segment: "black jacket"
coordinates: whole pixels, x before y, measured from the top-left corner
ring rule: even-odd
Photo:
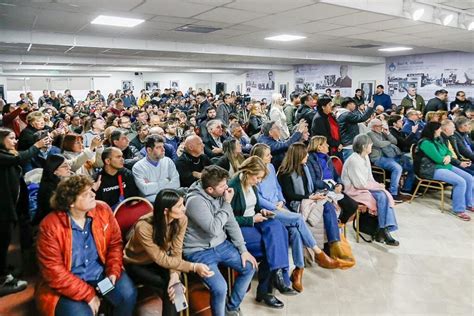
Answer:
[[[442,102],[439,98],[435,97],[435,98],[430,99],[426,105],[423,111],[423,115],[430,111],[439,111],[437,110],[447,111],[447,103],[443,101]]]
[[[357,106],[358,107],[363,104],[364,104],[364,97],[361,96],[359,99],[357,96],[354,96],[353,99],[355,103]]]
[[[136,136],[130,141],[130,145],[131,145],[137,149],[139,151],[145,146],[144,142],[141,142],[138,135]]]
[[[284,196],[286,201],[286,205],[290,205],[290,202],[295,201],[301,201],[308,198],[312,192],[309,192],[308,184],[308,180],[306,177],[305,173],[302,175],[305,192],[306,193],[303,195],[295,193],[293,181],[290,174],[278,174],[278,180],[281,186],[282,190]],[[298,210],[291,210],[295,212]]]
[[[194,157],[185,152],[175,161],[176,168],[179,172],[180,179],[180,183],[182,187],[190,187],[192,183],[193,183],[197,180],[191,173],[195,171],[200,173],[205,167],[211,164],[209,158],[204,154],[198,157]]]
[[[52,210],[50,203],[50,199],[57,187],[61,179],[53,173],[53,171],[48,169],[47,164],[45,164],[38,192],[37,199],[37,205],[38,207],[37,212],[33,220],[34,225],[38,225],[45,216],[49,214]]]
[[[212,151],[213,147],[218,147],[217,143],[216,143],[213,138],[209,133],[203,140],[205,147],[204,149],[206,156],[210,158],[211,159],[215,157],[219,157],[223,155],[222,153],[218,154],[214,154]],[[225,137],[221,135],[220,139],[222,143],[225,141]]]
[[[22,170],[20,165],[29,161],[34,156],[38,154],[39,150],[36,146],[31,146],[28,150],[19,152],[18,155],[14,155],[4,150],[0,150],[0,186],[1,190],[0,207],[0,223],[5,222],[14,222],[18,220],[17,209],[20,193],[20,186],[27,188],[22,177]]]
[[[263,123],[263,121],[262,117],[255,115],[250,115],[249,119],[248,130],[248,134],[250,137],[260,132],[261,131],[261,127]]]
[[[456,130],[454,134],[454,136],[456,140],[458,149],[460,154],[464,157],[474,162],[474,150],[472,150],[473,146],[473,143],[469,136]],[[468,147],[468,145],[471,149],[470,151]]]
[[[316,114],[315,110],[306,105],[302,104],[297,110],[296,112],[295,119],[295,126],[301,119],[305,119],[308,125],[308,130],[310,130],[311,131],[313,120]]]
[[[440,139],[449,149],[449,146],[450,144],[453,149],[455,154],[456,154],[457,158],[452,157],[451,160],[451,164],[454,166],[459,167],[461,162],[460,159],[459,161],[460,155],[459,150],[457,145],[457,141],[454,135],[452,136],[448,136],[443,133],[441,133]]]
[[[122,182],[125,200],[127,197],[140,196],[139,191],[135,183],[134,177],[131,171],[126,168],[122,168],[113,176],[109,174],[103,169],[100,174],[101,176],[101,183],[96,193],[96,199],[106,202],[112,208],[118,204],[120,195],[119,176],[123,177],[122,178]]]
[[[229,116],[230,114],[235,112],[232,106],[225,103],[221,103],[218,107],[217,109],[217,113],[216,118],[221,120],[224,124],[228,125],[229,123]]]
[[[466,99],[463,101],[456,99],[450,103],[450,105],[449,110],[451,111],[456,105],[463,110],[463,112],[467,111],[468,109],[472,109],[473,107],[473,105],[470,100]]]
[[[199,110],[197,118],[196,117],[197,123],[199,123],[207,118],[207,109],[212,105],[206,100],[199,105]]]
[[[327,139],[327,143],[329,144],[330,148],[336,148],[341,144],[340,141],[339,141],[335,139],[331,136],[329,120],[328,115],[318,110],[315,115],[313,119],[311,131],[311,136],[320,135],[325,136]]]
[[[129,145],[127,148],[122,151],[123,156],[124,160],[124,165],[127,169],[131,170],[132,169],[134,164],[143,158],[143,156],[139,153],[141,152],[134,147],[135,146]]]
[[[389,128],[391,134],[397,139],[397,145],[400,149],[401,151],[406,153],[410,152],[410,150],[411,146],[417,143],[417,134],[415,133],[411,133],[407,135],[403,132],[392,127]]]
[[[359,128],[358,123],[362,123],[368,120],[371,116],[374,111],[374,107],[367,107],[366,112],[362,113],[356,109],[357,110],[351,111],[345,111],[338,117],[337,121],[340,127],[340,131],[341,143],[345,146],[352,144],[354,139],[359,133]]]

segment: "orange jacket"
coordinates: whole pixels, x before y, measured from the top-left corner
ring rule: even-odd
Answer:
[[[41,280],[37,284],[35,296],[40,314],[47,316],[54,316],[56,305],[61,295],[73,300],[89,302],[96,294],[94,288],[71,273],[72,253],[72,228],[68,214],[62,210],[51,213],[44,218],[40,225],[37,243],[37,255],[40,268]],[[120,277],[122,270],[122,253],[123,249],[120,229],[109,206],[103,202],[97,201],[97,206],[86,214],[92,218],[92,231],[99,257],[105,268],[106,276],[114,275]]]

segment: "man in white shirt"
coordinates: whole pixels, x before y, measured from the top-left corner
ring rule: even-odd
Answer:
[[[165,141],[163,137],[156,135],[149,135],[145,141],[146,157],[137,162],[132,169],[136,184],[141,194],[151,202],[153,203],[158,193],[162,190],[167,188],[176,189],[180,187],[179,175],[173,161],[165,155],[164,143]]]

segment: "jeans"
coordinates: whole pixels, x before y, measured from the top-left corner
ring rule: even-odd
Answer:
[[[300,214],[287,211],[274,210],[273,212],[277,215],[275,218],[281,222],[287,229],[289,234],[289,240],[292,252],[293,261],[296,267],[300,268],[304,268],[304,251],[303,247],[309,248],[313,249],[316,245],[316,242],[312,234],[306,224],[303,217]]]
[[[162,303],[162,316],[174,316],[178,315],[174,304],[170,301],[169,296],[167,291],[169,282],[170,274],[169,270],[152,263],[147,265],[130,264],[126,264],[125,268],[130,277],[135,283],[142,284],[150,288],[161,297]]]
[[[117,281],[113,290],[106,295],[108,301],[114,306],[112,316],[132,316],[136,301],[137,293],[135,286],[131,280],[124,271],[121,276]],[[61,296],[56,306],[55,311],[55,316],[68,316],[72,315],[77,316],[93,316],[92,311],[87,302],[83,301],[75,301],[65,297]]]
[[[338,224],[338,220],[335,207],[331,202],[326,202],[324,205],[323,215],[324,227],[326,231],[326,235],[329,243],[337,241],[340,241],[340,233]]]
[[[252,227],[245,226],[240,228],[248,250],[252,255],[262,261],[259,267],[258,274],[259,284],[257,290],[257,295],[271,293],[272,289],[272,278],[273,272],[279,269],[283,270],[284,278],[287,285],[291,284],[290,283],[288,272],[289,263],[288,256],[288,232],[282,224],[282,223],[276,220],[270,219],[256,224]]]
[[[474,188],[473,184],[474,180],[473,176],[462,170],[458,168],[453,166],[452,170],[444,169],[436,169],[434,173],[433,179],[446,182],[453,185],[453,194],[452,198],[453,208],[453,212],[460,213],[465,211],[467,207],[474,207],[473,198],[474,194],[473,192]]]
[[[378,220],[379,228],[386,228],[390,231],[394,231],[398,229],[397,223],[394,210],[389,204],[389,199],[384,191],[374,191],[370,190],[370,192],[376,201],[377,209],[378,216],[377,214]]]
[[[411,192],[413,188],[415,177],[414,173],[413,164],[410,159],[410,158],[404,155],[402,155],[397,157],[393,158],[382,157],[374,161],[374,165],[383,169],[391,172],[390,193],[395,196],[398,195],[398,188],[401,176],[403,171],[407,171],[407,177],[405,181],[404,186],[402,189],[404,191]]]
[[[353,152],[353,149],[342,149],[343,162],[344,161],[346,161],[350,156]]]
[[[224,316],[226,307],[227,284],[224,278],[218,268],[218,263],[237,271],[238,273],[230,298],[227,304],[227,310],[238,310],[254,274],[255,270],[250,262],[246,262],[245,266],[243,266],[241,256],[236,247],[229,241],[227,240],[216,247],[191,253],[184,256],[187,261],[196,262],[207,264],[214,273],[213,277],[204,278],[203,281],[209,288],[211,293],[211,308],[213,316]]]

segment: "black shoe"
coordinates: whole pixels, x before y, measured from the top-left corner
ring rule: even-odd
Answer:
[[[257,295],[256,300],[257,302],[261,302],[263,300],[264,303],[268,306],[272,308],[280,309],[284,307],[284,303],[274,296],[275,295],[269,294],[264,294],[261,296]]]
[[[390,246],[399,246],[399,242],[392,237],[390,233],[386,228],[385,230],[385,243]]]
[[[381,228],[378,228],[378,229],[374,236],[373,237],[374,240],[378,242],[384,242],[385,238],[385,230]]]
[[[283,275],[283,270],[279,269],[274,272],[273,283],[273,287],[277,289],[281,294],[290,296],[293,295],[297,295],[298,293],[294,290],[285,284],[284,278]]]
[[[25,281],[16,279],[10,274],[0,280],[0,297],[22,291],[26,288],[28,283]]]

